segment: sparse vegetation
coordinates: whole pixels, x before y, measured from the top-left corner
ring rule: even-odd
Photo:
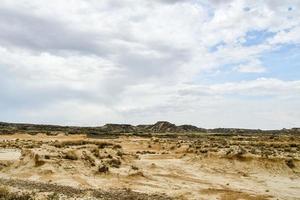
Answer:
[[[18,193],[10,192],[7,187],[3,186],[0,186],[0,200],[34,200],[34,198],[32,194],[26,193]]]
[[[232,188],[238,186],[239,190],[244,191],[243,185],[237,184],[241,178],[247,177],[253,181],[248,184],[255,184],[255,181],[267,181],[263,178],[271,175],[277,177],[293,177],[294,182],[298,180],[300,153],[300,136],[296,135],[233,135],[219,134],[181,135],[167,133],[169,134],[159,134],[154,137],[149,135],[141,137],[132,136],[116,138],[89,138],[73,135],[49,136],[39,135],[39,137],[26,135],[31,139],[14,138],[14,135],[8,136],[0,144],[0,148],[17,149],[22,153],[19,161],[0,161],[0,173],[14,177],[29,177],[38,181],[24,183],[20,180],[6,184],[13,188],[15,194],[24,198],[28,197],[32,198],[39,195],[49,200],[68,199],[75,196],[81,200],[93,196],[95,187],[101,188],[103,183],[114,184],[121,188],[128,184],[133,188],[138,188],[145,192],[151,191],[166,191],[167,195],[162,195],[160,199],[169,199],[168,195],[173,195],[175,190],[183,194],[207,184],[220,186],[226,188]],[[118,199],[108,187],[108,191],[99,190],[97,194],[107,198]],[[60,181],[64,184],[73,184],[88,189],[82,190],[60,185]],[[223,182],[214,183],[214,179],[209,179],[210,175],[217,175]],[[264,195],[266,190],[275,191],[281,188],[265,188],[261,190]],[[131,193],[139,196],[141,200],[149,197],[145,194]],[[133,196],[120,192],[120,199]],[[214,193],[220,197],[232,197],[224,191],[221,195]],[[12,191],[2,190],[3,195],[11,195]],[[293,189],[287,187],[283,190],[297,193]],[[241,196],[252,196],[254,200],[257,196],[242,194]],[[34,189],[38,195],[28,192]],[[200,195],[193,192],[189,195]],[[230,175],[223,177],[219,174]],[[245,183],[249,180],[244,178]],[[146,184],[141,187],[142,182]]]
[[[47,196],[47,200],[59,200],[60,198],[59,199],[59,194],[55,192],[52,193]]]

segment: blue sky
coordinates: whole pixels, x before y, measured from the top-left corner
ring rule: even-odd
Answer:
[[[243,43],[243,46],[252,46],[261,44],[265,42],[269,39],[273,37],[274,37],[275,33],[273,32],[268,32],[267,30],[257,31],[253,30],[255,31],[250,31],[246,33],[245,40]]]
[[[300,74],[300,46],[299,44],[295,45],[294,44],[290,45],[283,45],[276,50],[270,52],[263,55],[262,55],[261,59],[267,68],[269,73],[265,76],[274,77],[279,79],[288,80],[299,80]]]
[[[222,66],[222,73],[214,74],[214,71],[212,72],[209,71],[205,73],[199,74],[198,78],[200,82],[211,83],[223,83],[229,81],[237,81],[250,80],[262,77],[271,78],[275,78],[287,81],[294,81],[299,80],[300,74],[300,45],[290,44],[286,44],[280,46],[275,49],[268,52],[264,53],[259,56],[263,66],[265,66],[265,71],[260,73],[241,73],[233,70],[234,66],[239,64],[227,64]],[[248,45],[261,44],[261,40],[253,42],[252,40],[246,42],[248,47]],[[261,37],[260,35],[256,37]]]
[[[274,0],[258,1],[236,0],[189,0],[185,1],[171,0],[140,1],[126,0],[75,0],[70,2],[55,0],[48,1],[28,0],[2,0],[0,7],[0,109],[0,121],[78,125],[101,125],[105,123],[129,123],[136,124],[153,123],[159,120],[165,120],[179,124],[192,124],[204,127],[233,127],[274,129],[300,126],[300,80],[300,2],[296,0]]]

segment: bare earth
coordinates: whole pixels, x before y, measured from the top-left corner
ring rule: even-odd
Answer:
[[[5,186],[5,192],[18,192],[22,194],[29,194],[36,199],[154,199],[212,199],[231,200],[300,199],[300,135],[280,135],[274,136],[262,135],[242,136],[202,135],[195,137],[180,136],[175,138],[167,137],[148,137],[124,136],[113,138],[88,138],[84,135],[67,135],[47,136],[43,134],[34,135],[19,134],[0,136],[0,186],[0,198]]]

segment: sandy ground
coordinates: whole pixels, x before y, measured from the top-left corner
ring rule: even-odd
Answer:
[[[135,192],[152,195],[157,194],[161,195],[160,199],[164,198],[183,199],[208,199],[235,200],[242,199],[247,200],[262,199],[300,199],[300,136],[203,136],[195,138],[154,138],[128,137],[124,136],[113,139],[94,139],[88,138],[84,135],[67,136],[62,134],[57,136],[16,134],[1,136],[0,159],[2,163],[0,169],[0,178],[7,180],[20,180],[62,185],[72,187],[76,189],[110,191],[128,189]],[[16,184],[10,186],[12,190],[16,189],[23,190]],[[78,198],[86,199],[91,194],[87,193]],[[156,199],[153,197],[143,197],[139,199]],[[126,196],[119,195],[118,199],[126,199]],[[67,199],[67,196],[61,196],[61,199]]]
[[[1,161],[10,160],[18,160],[21,156],[21,151],[18,149],[0,149],[0,161],[3,160]]]

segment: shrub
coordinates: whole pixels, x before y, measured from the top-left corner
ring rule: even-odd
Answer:
[[[98,172],[103,173],[107,173],[109,170],[108,166],[107,166],[103,164],[101,164],[100,166],[99,164],[98,171]]]
[[[5,197],[9,196],[9,190],[5,187],[1,186],[3,187],[0,187],[0,199],[5,199]]]
[[[100,156],[99,151],[99,149],[98,148],[94,148],[90,151],[93,153],[96,158],[98,158]]]
[[[91,166],[95,166],[95,161],[93,157],[89,155],[84,151],[83,152],[83,157],[82,158],[88,162]]]
[[[131,168],[131,169],[135,170],[139,170],[140,169],[136,166],[132,165]]]
[[[121,149],[123,147],[121,145],[117,144],[113,146],[113,149]]]
[[[59,194],[55,192],[51,194],[50,193],[47,197],[47,200],[59,200],[60,198],[59,199]]]
[[[34,157],[35,167],[37,167],[41,166],[45,164],[45,161],[41,160],[39,155],[37,154],[35,154]]]
[[[117,156],[122,157],[123,156],[123,152],[119,150],[118,150],[116,154]]]
[[[286,165],[290,168],[295,168],[295,164],[293,160],[291,159],[285,161]]]
[[[119,168],[121,164],[121,161],[119,159],[113,158],[107,161],[107,162],[110,166],[115,168]]]
[[[70,160],[78,160],[78,157],[74,150],[70,150],[66,152],[64,158]]]

